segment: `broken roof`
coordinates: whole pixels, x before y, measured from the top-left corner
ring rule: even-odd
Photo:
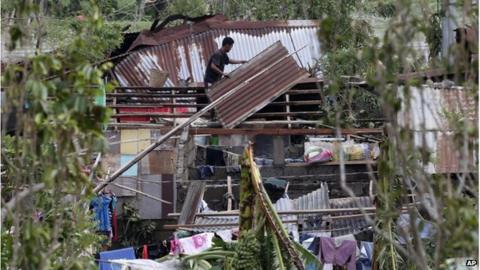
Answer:
[[[202,83],[206,65],[211,54],[219,48],[224,37],[229,36],[235,40],[235,44],[229,55],[232,59],[249,60],[279,40],[290,53],[308,44],[308,47],[295,54],[294,60],[302,67],[313,67],[320,56],[320,45],[317,34],[318,28],[318,22],[309,20],[269,21],[265,22],[253,21],[229,21],[222,15],[204,17],[191,23],[173,27],[165,28],[155,32],[150,30],[141,32],[129,48],[129,55],[119,62],[114,69],[114,74],[121,86],[148,86],[153,69],[162,70],[169,72],[171,86],[179,86],[181,81],[190,77],[197,83]],[[235,69],[238,65],[227,65],[224,71],[229,72]]]
[[[255,57],[250,61],[234,71],[230,74],[230,78],[224,79],[213,85],[212,89],[206,92],[211,102],[215,101],[236,88],[236,92],[215,107],[219,120],[225,128],[233,128],[247,118],[267,105],[275,99],[287,91],[300,80],[309,76],[308,72],[298,66],[293,57],[282,44],[278,41]]]
[[[433,154],[431,159],[425,166],[427,173],[451,173],[476,171],[475,166],[476,162],[475,153],[472,149],[467,155],[462,154],[458,149],[459,145],[454,139],[455,121],[449,118],[449,115],[456,115],[460,117],[470,126],[475,126],[478,121],[478,100],[465,88],[453,86],[446,81],[443,83],[428,85],[423,85],[419,87],[410,87],[408,96],[400,96],[403,102],[402,108],[397,117],[399,124],[404,128],[412,132],[413,136],[413,141],[417,147],[425,147]]]

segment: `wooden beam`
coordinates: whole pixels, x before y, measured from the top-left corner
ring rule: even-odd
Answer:
[[[168,224],[163,226],[164,229],[170,229],[189,228],[198,228],[217,227],[235,227],[239,226],[239,223],[224,223],[222,224]],[[298,220],[289,220],[288,221],[284,221],[281,223],[298,223]]]
[[[159,113],[139,112],[130,112],[126,113],[118,113],[111,116],[116,118],[121,117],[133,117],[137,116],[142,117],[151,117],[172,118],[187,118],[192,116],[194,114],[190,113],[173,114],[171,113]],[[255,118],[272,117],[294,116],[295,115],[322,115],[322,112],[314,111],[304,111],[300,112],[292,112],[288,113],[286,112],[264,113],[256,113],[251,116]]]
[[[180,91],[201,90],[205,90],[205,87],[159,87],[141,86],[129,86],[125,87],[117,87],[114,89],[121,90],[143,90],[162,91],[173,91],[171,90]]]
[[[290,90],[286,93],[294,95],[305,94],[319,94],[323,91],[320,89],[304,89],[300,90]]]
[[[166,113],[137,113],[131,112],[133,113],[120,113],[114,114],[111,116],[112,118],[131,117],[151,117],[170,118],[189,118],[195,114],[189,113],[182,113],[178,114]]]
[[[130,104],[126,104],[108,105],[107,103],[107,107],[112,108],[152,108],[173,107],[204,107],[208,105],[209,104],[205,104],[185,103],[162,103],[158,102],[160,103],[156,103]]]
[[[227,211],[231,211],[232,209],[232,195],[233,197],[232,188],[231,177],[229,176],[227,176],[227,207]]]
[[[299,129],[291,128],[293,129],[283,128],[236,128],[232,129],[218,128],[192,128],[189,133],[196,135],[210,134],[215,135],[335,135],[335,131],[331,129],[325,128]],[[382,134],[384,129],[378,128],[361,128],[359,129],[345,129],[341,130],[341,134]]]
[[[190,183],[181,212],[178,222],[182,224],[192,224],[194,220],[197,213],[198,208],[203,198],[205,187],[205,182],[194,182],[190,182]]]
[[[159,93],[137,92],[124,92],[120,93],[116,92],[117,93],[107,93],[106,96],[109,97],[141,97],[164,98],[168,98],[177,97],[181,98],[190,97],[206,97],[206,93],[181,93],[177,94],[167,93]],[[317,94],[321,93],[322,89],[305,89],[303,90],[290,90],[285,93],[295,95],[304,94]]]
[[[377,207],[364,207],[362,208],[356,207],[354,208],[340,208],[318,209],[298,210],[282,211],[278,211],[277,214],[282,215],[300,215],[321,214],[332,214],[346,212],[359,212],[363,211],[368,212],[375,212]],[[229,216],[238,216],[239,212],[237,209],[232,211],[210,212],[196,214],[197,217],[208,217]],[[181,213],[169,213],[168,216],[171,217],[179,217]]]
[[[205,94],[194,93],[184,94],[161,94],[140,92],[132,92],[128,93],[107,93],[106,96],[109,97],[118,97],[116,98],[123,97],[136,97],[157,98],[170,98],[175,97],[179,98],[198,97],[204,97],[207,95]]]
[[[290,129],[286,128],[236,128],[232,129],[220,128],[190,128],[190,134],[195,135],[335,135],[335,131],[327,128],[294,128]],[[116,127],[119,128],[134,129],[138,128],[155,129],[159,129],[162,131],[168,131],[173,128],[159,124],[143,123],[125,123],[110,123],[108,127],[112,128]],[[383,134],[383,129],[379,128],[360,128],[356,129],[344,129],[340,132],[345,135],[350,134]]]
[[[276,136],[273,136],[273,164],[276,166],[283,166],[285,163],[285,151],[284,146],[283,137],[278,135],[274,135]]]
[[[208,105],[208,104],[183,103],[144,103],[133,101],[132,104],[107,104],[107,107],[112,108],[151,108],[172,107],[204,107]],[[323,103],[319,100],[306,100],[302,101],[278,102],[272,102],[266,106],[284,106],[289,105],[289,106],[312,105],[320,105]],[[147,101],[150,102],[152,101]]]
[[[168,204],[172,204],[171,202],[163,200],[163,199],[156,197],[138,190],[131,188],[127,186],[122,185],[115,183],[109,183],[120,188],[128,190],[139,194],[154,200],[164,203]]]

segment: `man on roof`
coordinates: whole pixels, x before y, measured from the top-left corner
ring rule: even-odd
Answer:
[[[222,42],[222,47],[213,54],[210,58],[208,64],[206,68],[205,76],[204,77],[205,87],[209,86],[221,79],[223,76],[228,78],[229,77],[225,72],[224,74],[224,69],[225,65],[230,64],[242,64],[248,61],[230,59],[227,54],[233,48],[234,40],[230,37],[225,37]]]

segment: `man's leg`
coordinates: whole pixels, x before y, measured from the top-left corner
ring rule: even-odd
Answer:
[[[212,83],[205,82],[205,93],[207,93],[212,84]],[[211,109],[210,112],[210,117],[212,121],[214,120],[215,116],[215,114],[214,109]],[[208,97],[205,100],[207,105],[209,102],[209,101]]]

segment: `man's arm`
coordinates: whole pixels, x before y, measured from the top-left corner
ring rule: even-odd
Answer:
[[[227,76],[227,75],[220,70],[214,63],[211,63],[211,67],[214,71],[220,75]]]
[[[243,64],[248,62],[244,60],[238,60],[230,59],[229,62],[231,64]]]

